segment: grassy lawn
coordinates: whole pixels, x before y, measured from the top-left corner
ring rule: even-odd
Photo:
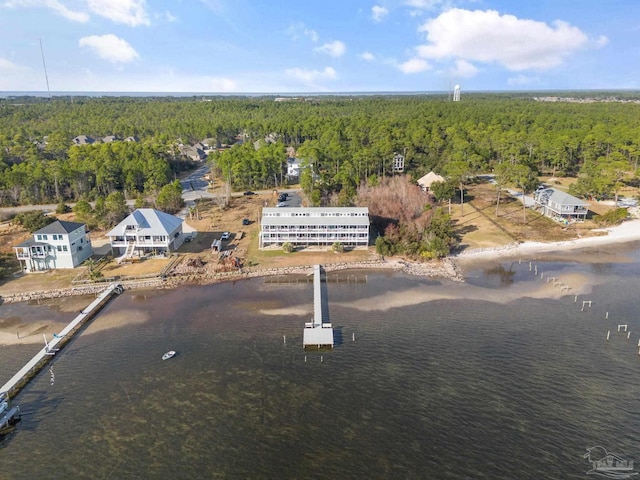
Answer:
[[[502,194],[497,216],[496,215],[496,193],[495,186],[488,183],[479,183],[468,186],[463,213],[459,204],[452,205],[452,215],[456,233],[460,240],[461,248],[466,249],[498,247],[511,243],[529,241],[550,242],[574,239],[578,237],[596,235],[592,230],[599,227],[591,220],[576,223],[566,226],[542,215],[531,209],[526,209],[526,222],[522,203],[517,199],[509,196],[506,192]],[[595,203],[589,209],[595,213],[601,214],[613,207]]]

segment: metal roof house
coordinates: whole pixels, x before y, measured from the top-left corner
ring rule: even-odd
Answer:
[[[367,247],[369,242],[369,226],[370,222],[368,208],[364,207],[277,207],[275,208],[264,208],[262,212],[259,248],[276,247],[288,242],[296,246],[306,247],[313,246],[320,246],[327,247],[338,241],[344,246],[353,248]]]
[[[63,221],[58,220],[33,233],[33,238],[13,247],[17,257],[26,272],[44,271],[52,269],[73,268],[78,266],[93,254],[92,246],[86,229],[86,225],[82,223]]]
[[[114,256],[141,256],[149,253],[166,254],[176,250],[184,243],[184,236],[182,228],[183,220],[172,215],[151,208],[144,208],[136,210],[105,235],[110,238],[111,246]]]
[[[545,188],[535,192],[534,195],[535,208],[543,213],[545,216],[567,220],[584,220],[588,213],[588,208],[589,204],[563,191],[553,188]]]

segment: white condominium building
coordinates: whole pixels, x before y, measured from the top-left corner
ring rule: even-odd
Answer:
[[[263,248],[282,245],[287,242],[299,247],[316,246],[330,246],[336,242],[340,242],[343,246],[352,248],[359,247],[367,247],[369,242],[369,213],[366,207],[277,207],[263,209],[262,214],[259,247]]]

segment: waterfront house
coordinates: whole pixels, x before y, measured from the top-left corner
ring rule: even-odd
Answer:
[[[287,242],[300,247],[329,247],[338,241],[345,247],[368,247],[370,226],[368,207],[279,207],[275,208],[263,208],[262,212],[259,248],[274,246],[280,246]]]
[[[556,219],[567,220],[584,220],[588,213],[588,203],[581,200],[563,191],[553,188],[538,189],[534,194],[535,208],[544,215]]]
[[[182,227],[183,220],[170,214],[149,208],[144,208],[136,210],[105,235],[110,239],[111,248],[114,256],[123,257],[143,256],[147,254],[168,254],[178,249],[184,242],[184,235]]]
[[[86,225],[82,223],[63,221],[58,220],[34,232],[32,238],[14,247],[17,257],[26,272],[44,271],[52,269],[67,269],[76,267],[93,254],[91,242],[87,232]]]

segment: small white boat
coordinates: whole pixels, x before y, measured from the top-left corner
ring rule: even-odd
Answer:
[[[176,352],[172,350],[167,352],[162,356],[162,360],[167,360],[171,358],[176,355]]]

